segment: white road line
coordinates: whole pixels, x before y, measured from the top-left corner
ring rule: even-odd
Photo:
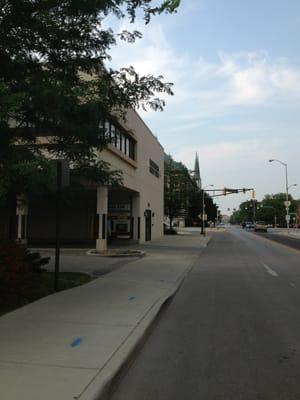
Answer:
[[[267,265],[263,263],[262,266],[263,264],[263,266],[270,275],[274,277],[278,277],[279,276],[278,273],[273,270]]]

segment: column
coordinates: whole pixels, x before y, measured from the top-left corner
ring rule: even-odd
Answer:
[[[97,238],[96,243],[96,250],[100,252],[103,252],[107,250],[107,223],[108,201],[108,191],[107,187],[98,187],[97,190],[97,212],[99,220],[99,226]]]
[[[140,196],[138,195],[133,195],[132,200],[132,207],[133,227],[133,240],[138,241],[140,241],[141,233],[141,227],[140,208]]]
[[[26,245],[27,241],[27,226],[28,206],[26,196],[22,194],[17,196],[16,203],[17,226],[17,241],[18,243]]]

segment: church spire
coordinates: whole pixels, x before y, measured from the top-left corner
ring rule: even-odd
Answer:
[[[195,161],[194,172],[194,177],[196,181],[198,188],[201,189],[202,187],[201,177],[200,173],[199,162],[197,151],[196,153]]]

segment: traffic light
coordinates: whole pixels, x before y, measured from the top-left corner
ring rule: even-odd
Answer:
[[[228,189],[225,187],[224,187],[223,191],[223,195],[226,196],[227,194]]]
[[[246,193],[246,189],[244,188],[242,189],[243,193]]]

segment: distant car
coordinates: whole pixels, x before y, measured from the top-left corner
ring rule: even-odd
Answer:
[[[268,228],[268,224],[266,222],[262,221],[257,221],[254,225],[254,231],[256,232],[260,231],[267,232]]]
[[[244,228],[247,229],[252,229],[254,228],[254,224],[250,221],[245,221],[244,224]]]

